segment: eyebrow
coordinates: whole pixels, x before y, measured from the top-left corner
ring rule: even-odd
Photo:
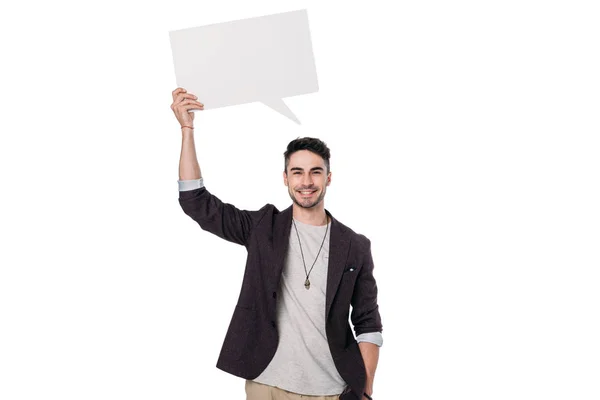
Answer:
[[[320,167],[314,167],[309,170],[311,171],[315,171],[319,170],[320,171],[324,171],[324,168]],[[293,167],[289,169],[291,170],[289,171],[303,171],[303,169],[299,167]]]

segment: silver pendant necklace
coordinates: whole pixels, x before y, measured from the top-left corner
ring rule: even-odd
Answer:
[[[327,223],[325,234],[322,242],[316,257],[309,271],[307,271],[301,243],[299,235],[294,219],[292,217],[292,220],[297,236],[300,248],[303,263],[306,276],[306,279],[304,283],[304,286],[307,290],[310,289],[310,283],[309,276],[317,261],[320,253],[323,247],[328,231],[329,224],[327,219],[326,223]]]

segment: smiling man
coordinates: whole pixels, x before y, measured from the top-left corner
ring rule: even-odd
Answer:
[[[246,379],[246,400],[329,400],[338,399],[347,400],[370,399],[373,392],[373,381],[382,342],[382,328],[377,301],[377,292],[369,240],[336,220],[323,204],[327,189],[331,182],[330,152],[325,143],[316,138],[300,138],[290,142],[284,154],[283,179],[293,204],[282,212],[269,203],[257,211],[241,210],[220,200],[205,188],[196,155],[192,110],[202,110],[203,106],[196,96],[179,87],[173,93],[172,109],[182,128],[182,145],[179,174],[179,201],[183,210],[205,230],[231,242],[245,246],[248,254],[241,291],[217,364],[217,368]],[[349,323],[349,316],[354,328],[354,334]]]

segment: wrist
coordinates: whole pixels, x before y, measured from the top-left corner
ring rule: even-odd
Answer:
[[[183,127],[181,128],[182,136],[184,139],[188,138],[191,140],[193,140],[194,134],[194,129],[191,127]]]
[[[193,132],[194,128],[193,125],[192,125],[184,124],[186,125],[182,125],[181,128],[182,132]]]

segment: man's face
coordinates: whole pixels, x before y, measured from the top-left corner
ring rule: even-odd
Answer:
[[[294,203],[303,208],[311,208],[319,204],[323,199],[326,193],[326,187],[331,183],[331,173],[327,173],[326,167],[323,158],[313,152],[306,150],[300,150],[291,155],[288,163],[287,170],[284,174],[284,183],[288,188],[289,194]]]

